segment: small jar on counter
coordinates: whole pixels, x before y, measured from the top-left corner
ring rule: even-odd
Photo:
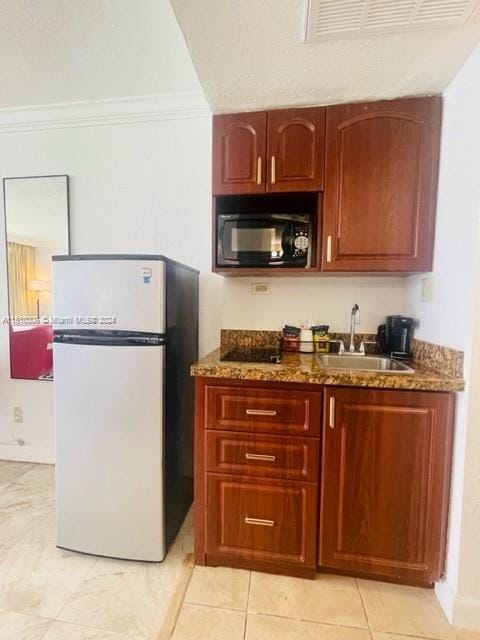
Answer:
[[[283,351],[288,352],[296,352],[300,351],[300,341],[301,329],[299,326],[286,324],[283,329]]]
[[[302,329],[300,335],[300,351],[303,353],[313,353],[314,351],[313,335],[311,329]]]
[[[313,343],[314,347],[314,351],[318,353],[328,353],[329,349],[329,343],[330,337],[328,333],[329,325],[320,324],[318,325],[314,325],[311,327]]]

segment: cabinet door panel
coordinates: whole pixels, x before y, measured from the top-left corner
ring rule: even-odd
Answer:
[[[213,117],[213,194],[231,194],[260,193],[265,192],[265,162],[266,140],[266,112],[256,112],[252,113],[220,115]]]
[[[222,555],[275,563],[302,564],[313,568],[315,564],[315,526],[317,489],[315,484],[258,480],[240,479],[234,476],[220,476],[210,473],[207,477],[207,554]]]
[[[431,582],[439,578],[442,572],[445,540],[446,508],[448,497],[452,408],[451,395],[439,393],[330,388],[326,392],[325,406],[330,412],[331,402],[335,402],[333,428],[325,427],[321,507],[320,564],[327,567],[426,582]]]
[[[421,98],[383,102],[336,106],[327,108],[326,176],[324,208],[324,246],[323,269],[334,271],[420,271],[430,269],[432,260],[441,110],[441,98]]]
[[[273,192],[286,191],[318,191],[323,188],[324,172],[325,124],[325,108],[320,108],[277,110],[268,112],[267,140],[268,144],[268,172],[267,191]]]

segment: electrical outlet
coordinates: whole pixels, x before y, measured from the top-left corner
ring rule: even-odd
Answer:
[[[429,276],[422,279],[421,284],[421,302],[432,302],[434,298],[434,276]]]
[[[20,406],[14,406],[13,409],[13,419],[14,423],[23,423],[23,408]]]
[[[269,284],[263,283],[252,283],[251,286],[251,294],[254,295],[269,295],[271,292],[271,288]]]

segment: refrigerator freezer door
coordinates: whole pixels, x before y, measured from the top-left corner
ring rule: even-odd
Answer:
[[[148,561],[161,561],[165,554],[163,441],[163,424],[164,346],[100,346],[65,344],[54,344],[57,520],[57,545],[67,549],[110,557]]]
[[[54,329],[88,329],[138,331],[156,333],[165,333],[165,262],[161,260],[151,260],[105,259],[73,260],[53,260],[53,303]]]

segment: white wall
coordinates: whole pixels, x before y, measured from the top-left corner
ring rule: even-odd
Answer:
[[[465,462],[465,446],[469,430],[468,411],[470,391],[475,389],[470,378],[472,355],[477,267],[477,246],[479,226],[480,186],[480,121],[478,117],[480,110],[480,46],[475,51],[445,93],[434,263],[434,301],[421,303],[420,296],[422,275],[408,278],[406,312],[420,320],[417,337],[460,349],[465,352],[465,373],[467,388],[463,394],[458,394],[456,422],[446,580],[437,587],[437,593],[450,618],[461,624],[468,622],[457,617],[455,612],[463,565],[461,560],[462,530],[465,517],[480,512],[480,502],[463,505],[464,478],[469,474]],[[480,557],[477,544],[476,552],[470,559],[470,566],[480,576]],[[480,628],[480,588],[469,596],[477,600],[477,624]]]
[[[478,537],[480,530],[480,406],[480,396],[476,392],[480,387],[480,260],[477,266],[476,301],[473,342],[471,355],[470,378],[470,389],[474,391],[469,396],[465,445],[464,479],[462,509],[462,524],[460,534],[460,552],[457,591],[453,611],[453,620],[460,625],[480,629],[480,552],[478,542]],[[477,248],[480,256],[480,241]],[[480,202],[478,212],[480,217]]]
[[[405,279],[392,277],[321,277],[302,278],[226,278],[223,287],[222,312],[222,328],[280,330],[285,321],[300,321],[315,320],[324,321],[329,324],[332,331],[349,332],[351,308],[356,302],[360,308],[360,323],[357,327],[358,332],[376,332],[379,324],[384,321],[386,315],[404,313]],[[268,283],[271,288],[270,295],[251,295],[251,284],[255,282]]]
[[[211,144],[211,117],[202,117],[134,124],[84,127],[19,133],[5,133],[0,136],[0,176],[66,174],[70,175],[70,197],[72,253],[90,252],[161,253],[201,269],[201,314],[200,349],[203,354],[217,345],[220,325],[218,307],[222,279],[210,273],[210,247],[211,183],[210,166]],[[22,405],[24,412],[24,425],[15,425],[15,434],[27,441],[24,449],[0,444],[0,458],[25,456],[31,459],[51,459],[53,443],[53,419],[52,384],[48,382],[10,380],[8,361],[8,327],[0,324],[0,440],[9,438],[14,405]],[[7,315],[5,246],[0,242],[0,316]],[[3,210],[0,217],[0,237],[3,237]]]

